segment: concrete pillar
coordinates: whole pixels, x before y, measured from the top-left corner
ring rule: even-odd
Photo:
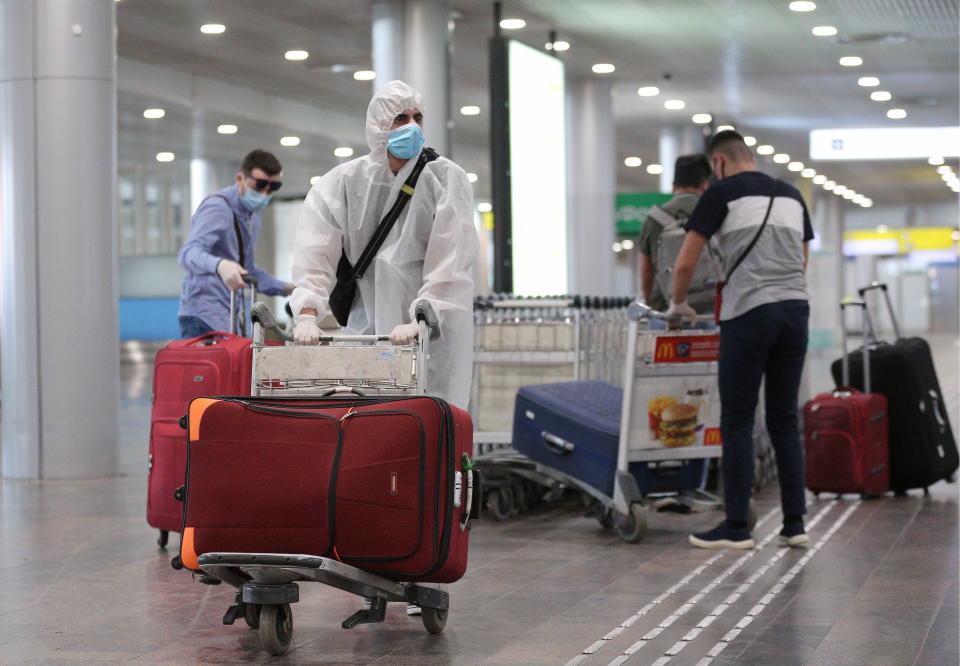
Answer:
[[[232,175],[226,181],[221,174],[222,170],[217,168],[216,164],[210,160],[201,158],[192,158],[190,162],[190,205],[189,216],[193,214],[206,197],[234,182]],[[237,168],[239,172],[239,160],[243,158],[239,155]]]
[[[681,155],[703,152],[703,137],[699,126],[669,126],[661,129],[659,144],[659,161],[663,168],[659,178],[660,191],[664,193],[672,192],[675,162],[677,158]]]
[[[374,79],[373,92],[379,90],[383,85],[392,80],[403,79],[404,70],[404,4],[402,0],[380,0],[372,6],[372,63],[376,78]]]
[[[569,292],[596,295],[612,295],[614,291],[615,259],[611,247],[616,238],[615,229],[616,157],[614,118],[612,108],[611,83],[609,79],[593,78],[568,82],[568,146],[568,240]]]
[[[115,3],[108,0],[0,0],[0,156],[2,251],[2,290],[0,294],[0,351],[4,392],[0,422],[3,476],[15,478],[93,477],[115,474],[118,435],[119,361],[117,298],[116,169],[116,88]]]
[[[435,148],[441,155],[452,157],[450,98],[450,15],[449,0],[408,0],[405,4],[404,39],[404,80],[422,93],[425,112],[424,132],[427,144]]]

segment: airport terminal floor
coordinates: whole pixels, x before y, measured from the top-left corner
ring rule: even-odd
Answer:
[[[359,598],[319,584],[301,584],[301,601],[293,606],[295,628],[289,654],[273,658],[260,649],[258,635],[241,622],[223,627],[221,617],[234,596],[231,588],[201,585],[168,564],[174,552],[157,550],[156,533],[144,523],[145,457],[149,412],[151,364],[124,363],[120,462],[126,474],[110,479],[0,482],[0,663],[59,664],[129,662],[137,663],[550,664],[957,664],[960,657],[958,646],[958,485],[938,483],[925,498],[916,490],[907,497],[862,501],[852,496],[809,498],[809,548],[783,548],[775,541],[781,519],[775,482],[758,495],[757,547],[750,551],[706,551],[688,546],[687,533],[714,525],[719,513],[651,513],[645,540],[629,545],[588,517],[578,501],[547,505],[504,522],[477,521],[472,532],[468,574],[451,588],[451,613],[443,634],[428,635],[419,618],[407,616],[401,603],[389,605],[386,623],[343,630],[339,623],[359,608]],[[954,418],[958,411],[958,340],[951,335],[931,339],[947,403]],[[809,362],[810,382],[826,383],[824,355]]]

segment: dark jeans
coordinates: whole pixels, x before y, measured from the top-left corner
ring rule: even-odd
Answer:
[[[200,318],[193,316],[180,316],[179,321],[181,339],[188,339],[200,336],[214,330]]]
[[[808,341],[809,304],[805,301],[794,300],[763,305],[722,324],[720,333],[719,386],[721,404],[722,464],[726,516],[731,521],[747,521],[753,478],[753,429],[761,382],[765,380],[766,425],[775,453],[780,485],[782,510],[785,517],[805,514],[804,463],[798,423],[798,394]]]

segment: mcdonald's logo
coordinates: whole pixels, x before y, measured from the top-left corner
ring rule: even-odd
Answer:
[[[676,349],[674,343],[671,341],[658,341],[656,348],[655,357],[657,360],[666,359],[673,359],[676,355]]]
[[[722,436],[719,428],[706,428],[704,432],[704,445],[722,445]]]

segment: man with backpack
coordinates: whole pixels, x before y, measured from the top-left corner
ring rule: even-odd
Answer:
[[[647,305],[655,310],[666,312],[671,291],[673,267],[686,234],[684,224],[696,206],[700,196],[708,186],[711,173],[710,165],[704,154],[692,154],[678,157],[675,164],[673,187],[673,198],[662,206],[653,206],[643,225],[638,241],[638,260],[640,293]],[[716,252],[708,251],[702,255],[688,293],[688,303],[699,313],[711,312],[714,296],[714,284],[719,275],[719,262]]]

